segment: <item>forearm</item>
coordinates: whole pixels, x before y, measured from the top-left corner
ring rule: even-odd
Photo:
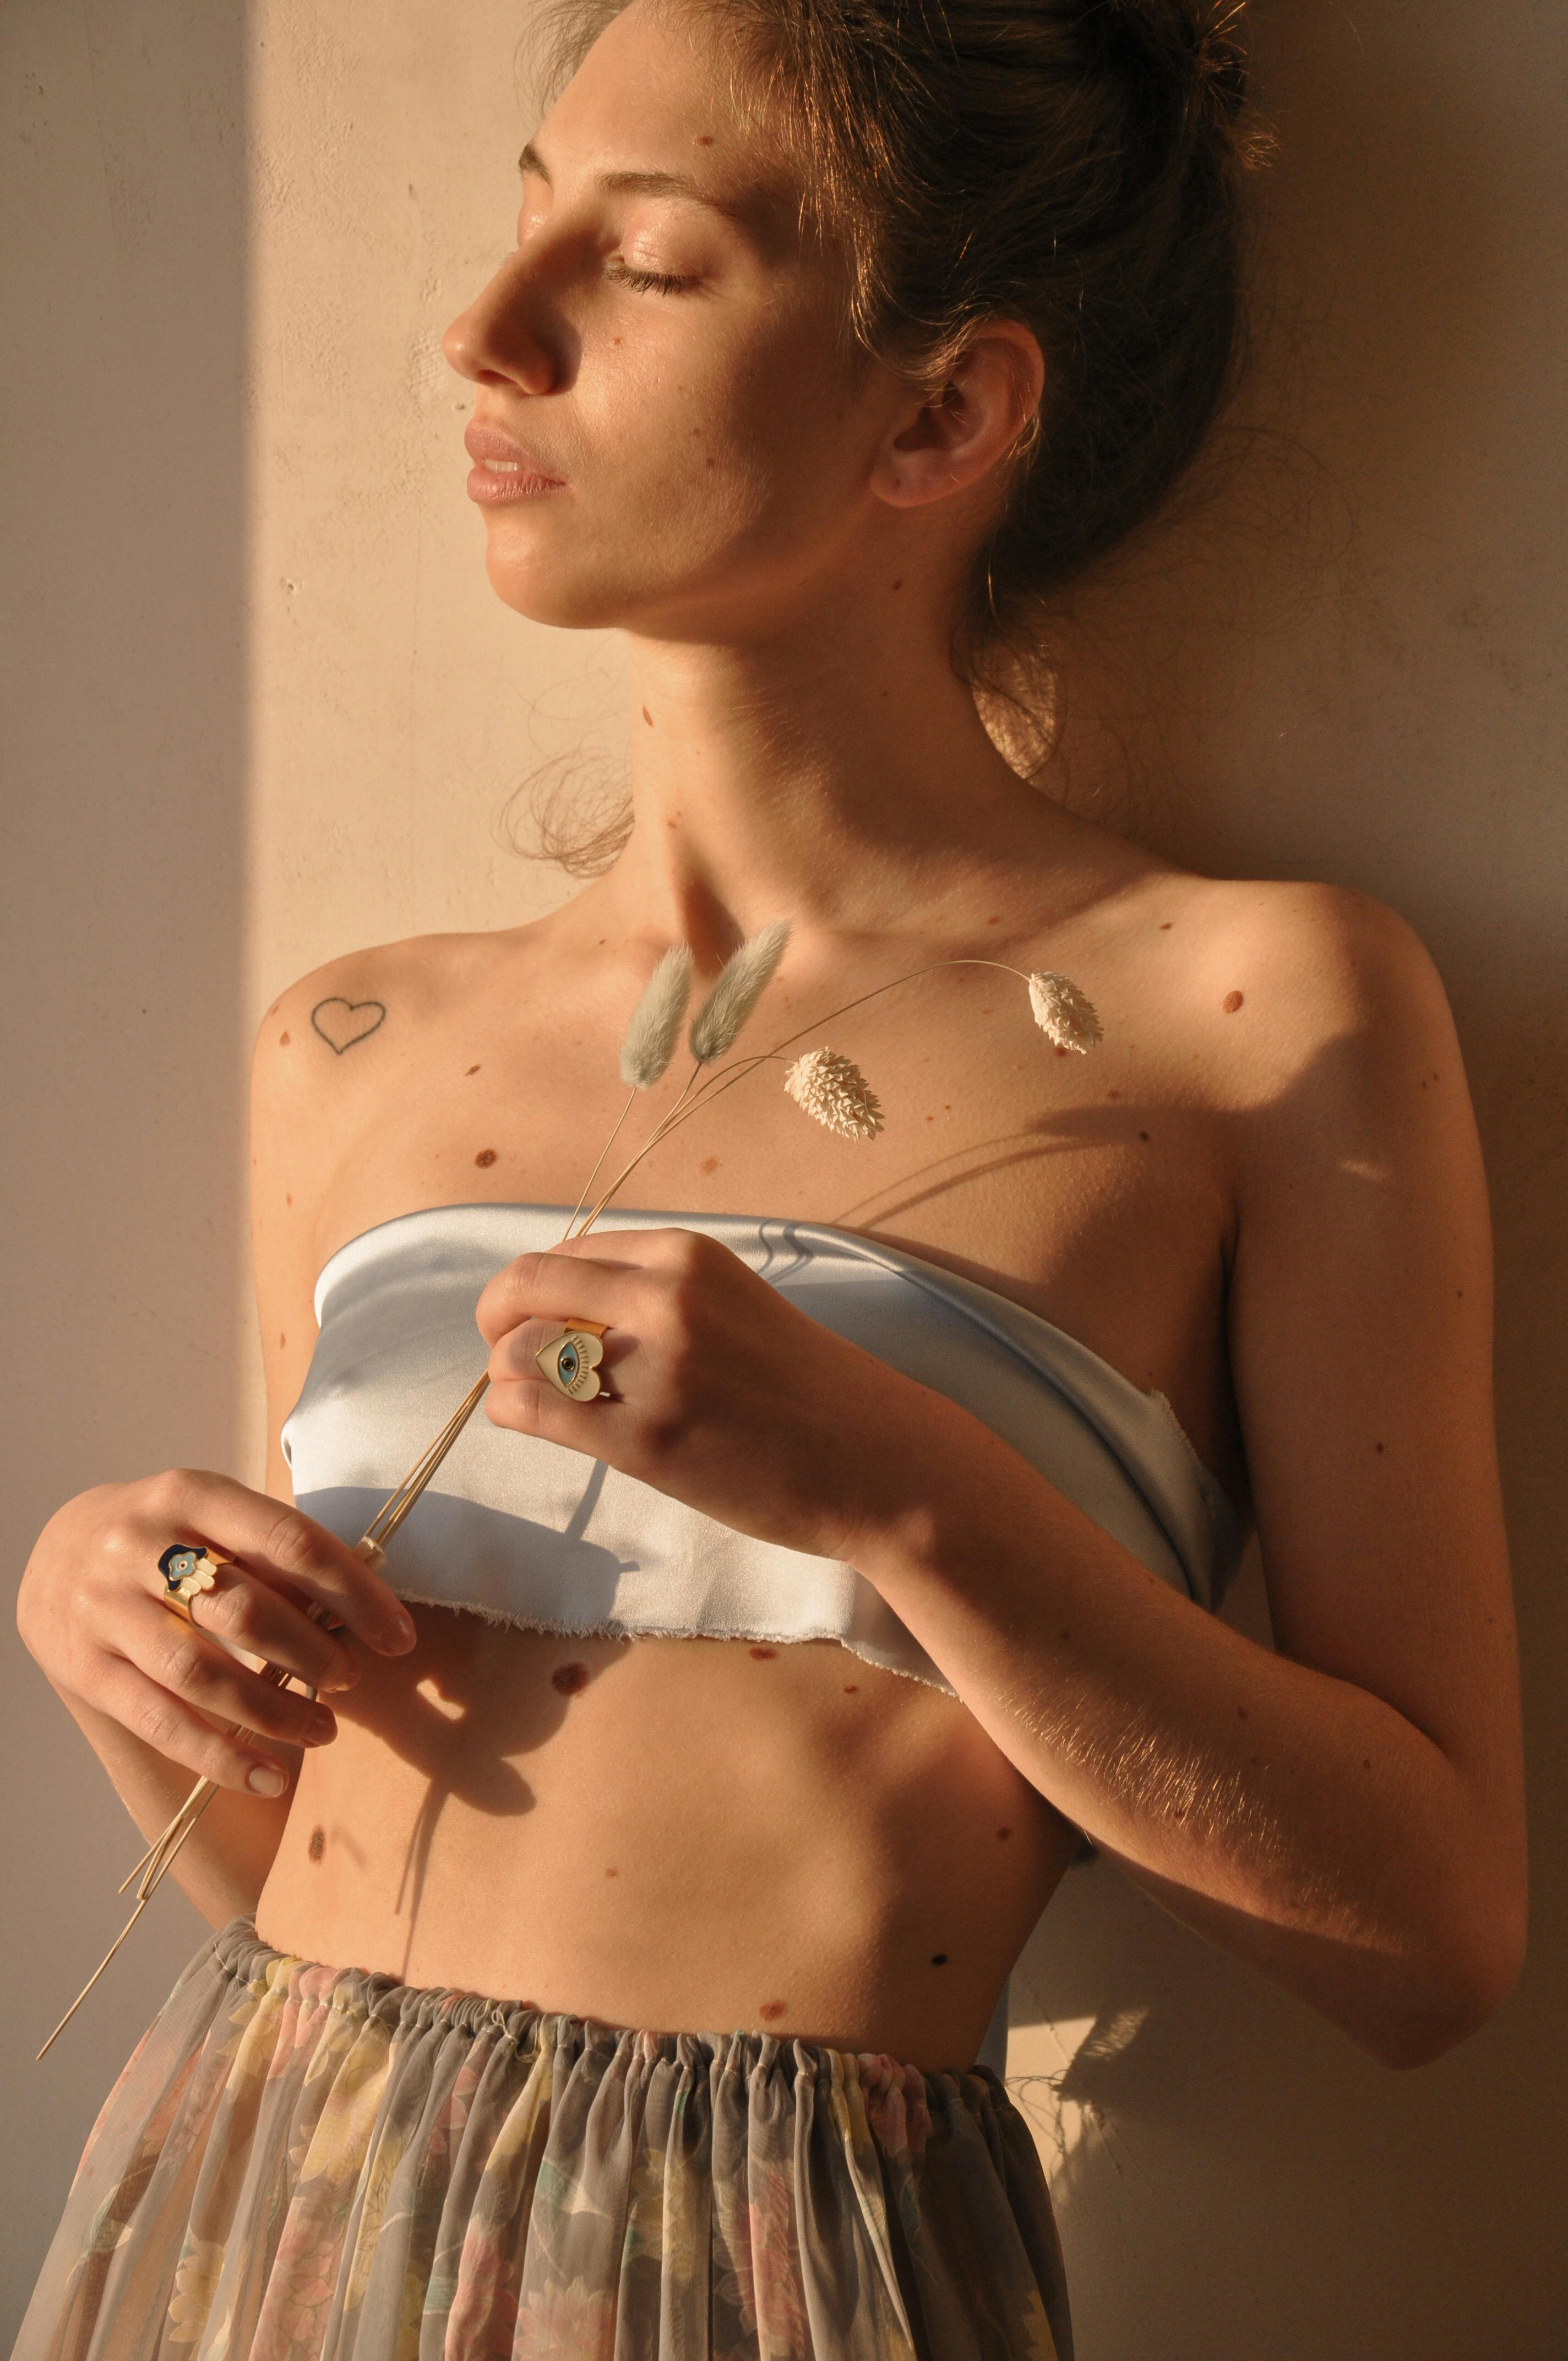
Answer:
[[[1495,1849],[1480,1801],[1442,1751],[1392,1707],[1361,1688],[1273,1653],[1217,1621],[1156,1578],[988,1432],[956,1411],[954,1431],[927,1460],[945,1467],[940,1486],[874,1535],[857,1560],[1004,1752],[1044,1795],[1176,1915],[1298,1993],[1392,2063],[1433,2055],[1486,2015],[1508,1982],[1507,1941],[1492,1944],[1497,1912],[1486,1886]]]
[[[280,1843],[289,1812],[290,1795],[275,1800],[219,1788],[179,1852],[169,1874],[212,1926],[220,1926],[235,1916],[253,1912]],[[191,1792],[197,1774],[163,1756],[117,1721],[57,1686],[57,1692],[93,1748],[135,1825],[148,1842],[158,1836]],[[273,1751],[297,1763],[299,1751],[273,1739]]]

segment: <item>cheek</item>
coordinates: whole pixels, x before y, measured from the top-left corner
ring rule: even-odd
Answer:
[[[565,498],[528,510],[490,512],[488,543],[490,579],[503,598],[541,621],[593,626],[630,621],[642,602],[736,584],[738,574],[779,564],[797,568],[815,544],[839,544],[868,481],[875,432],[825,366],[819,338],[765,330],[762,335],[675,344],[634,355],[610,344],[587,351],[570,396],[572,489]]]

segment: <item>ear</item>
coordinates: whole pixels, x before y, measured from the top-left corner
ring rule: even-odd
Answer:
[[[1010,454],[1039,406],[1046,369],[1038,340],[1022,323],[996,319],[979,327],[948,370],[938,391],[902,412],[878,457],[871,486],[876,496],[892,507],[915,507],[934,502],[980,481]]]

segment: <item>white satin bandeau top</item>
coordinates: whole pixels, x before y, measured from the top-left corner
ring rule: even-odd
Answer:
[[[831,1638],[872,1663],[948,1689],[941,1673],[871,1585],[850,1565],[744,1536],[613,1468],[559,1444],[492,1426],[480,1409],[389,1546],[384,1576],[400,1596],[555,1634],[697,1636],[782,1643]],[[782,1218],[616,1210],[599,1218],[598,1232],[673,1225],[712,1235],[811,1317],[978,1416],[1150,1570],[1207,1608],[1217,1607],[1234,1571],[1243,1538],[1234,1513],[1160,1395],[1143,1392],[1082,1345],[1022,1306],[967,1279],[850,1231]],[[346,1244],[323,1268],[314,1296],[320,1334],[302,1391],[281,1436],[299,1507],[346,1541],[356,1541],[486,1366],[473,1311],[485,1283],[519,1253],[554,1246],[566,1226],[567,1208],[489,1202],[434,1208],[394,1218]]]

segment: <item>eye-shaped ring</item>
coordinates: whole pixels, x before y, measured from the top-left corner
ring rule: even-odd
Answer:
[[[574,1320],[567,1323],[565,1333],[541,1348],[535,1356],[536,1364],[551,1386],[569,1399],[585,1402],[598,1397],[602,1389],[598,1371],[602,1356],[604,1324]]]

